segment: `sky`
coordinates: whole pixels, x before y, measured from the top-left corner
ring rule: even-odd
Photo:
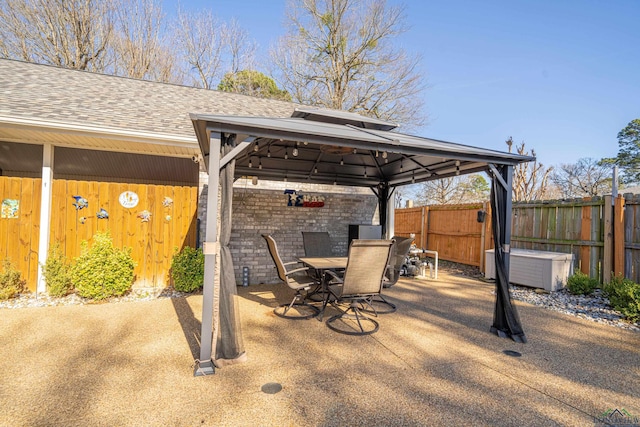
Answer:
[[[426,77],[427,88],[424,93],[426,125],[410,131],[420,136],[504,151],[509,150],[505,142],[511,136],[516,144],[524,142],[526,150],[534,149],[538,160],[546,166],[556,166],[587,157],[597,159],[616,156],[618,149],[617,133],[632,120],[640,117],[640,0],[519,0],[515,1],[479,0],[386,0],[391,5],[405,5],[407,31],[396,41],[401,47],[422,57],[421,70]],[[208,9],[225,21],[235,18],[257,43],[259,55],[266,55],[269,48],[284,32],[286,0],[181,0],[181,8],[192,10]],[[170,14],[177,3],[165,0],[165,12]]]

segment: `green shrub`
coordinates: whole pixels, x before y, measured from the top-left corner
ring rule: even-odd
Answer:
[[[587,295],[592,294],[599,284],[597,280],[592,278],[578,270],[573,275],[568,278],[567,283],[567,287],[570,293],[577,295]]]
[[[121,296],[132,288],[135,264],[131,256],[131,248],[125,248],[121,250],[114,247],[110,235],[106,233],[97,233],[93,238],[93,244],[90,249],[86,241],[82,242],[81,255],[76,259],[70,270],[72,282],[78,294],[83,297],[99,300],[114,296]]]
[[[609,284],[604,285],[603,289],[605,296],[607,296],[613,308],[621,313],[624,317],[633,322],[638,322],[640,319],[640,285],[632,281],[621,276],[617,276],[612,278]]]
[[[9,259],[4,259],[2,265],[2,271],[0,271],[0,300],[6,300],[14,297],[24,291],[26,283],[22,278],[20,271],[13,267]]]
[[[177,253],[177,249],[172,259],[171,270],[171,276],[176,290],[183,292],[192,292],[198,289],[202,288],[204,279],[204,256],[200,248],[196,249],[187,246],[181,251]]]
[[[46,283],[48,292],[50,295],[58,297],[65,296],[73,290],[73,286],[69,270],[69,263],[63,252],[61,251],[58,243],[56,242],[50,249],[46,262],[42,268],[43,275]]]

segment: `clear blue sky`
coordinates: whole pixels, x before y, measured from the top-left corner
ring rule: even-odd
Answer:
[[[507,147],[504,141],[511,135],[517,144],[524,141],[528,149],[535,149],[539,161],[548,166],[574,162],[582,157],[614,157],[617,153],[617,133],[633,119],[640,117],[640,0],[579,0],[498,1],[490,0],[404,1],[388,0],[389,4],[405,4],[409,29],[398,42],[409,51],[421,54],[429,88],[424,93],[428,124],[414,132],[422,136],[505,151]],[[257,42],[260,54],[266,55],[268,48],[283,32],[286,0],[181,0],[182,8],[195,10],[209,8],[224,21],[235,17]],[[165,0],[165,13],[171,14],[175,6],[173,1]]]

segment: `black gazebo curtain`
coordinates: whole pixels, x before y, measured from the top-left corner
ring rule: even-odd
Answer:
[[[235,168],[235,160],[231,160],[220,172],[220,225],[219,229],[220,257],[218,302],[213,305],[218,307],[216,343],[214,355],[214,362],[217,367],[244,361],[246,357],[241,329],[237,291],[232,255],[229,246],[231,236],[232,218],[233,187]],[[230,153],[235,146],[235,134],[222,139],[221,158]]]
[[[519,343],[526,343],[527,339],[521,325],[516,308],[512,304],[509,289],[509,254],[505,252],[505,246],[507,238],[507,218],[509,217],[510,203],[506,203],[512,198],[510,183],[505,187],[503,182],[510,182],[508,166],[499,166],[502,182],[494,170],[492,175],[491,200],[493,237],[495,249],[496,293],[496,300],[493,324],[490,328],[491,332],[501,337],[508,337]]]

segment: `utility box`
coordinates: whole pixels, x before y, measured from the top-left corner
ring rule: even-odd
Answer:
[[[572,274],[573,258],[572,254],[519,249],[511,249],[510,256],[510,266],[509,281],[515,284],[544,289],[550,292],[565,288],[568,277]],[[485,277],[491,279],[495,279],[496,275],[495,270],[495,249],[485,251]]]
[[[348,245],[350,245],[353,239],[382,239],[382,227],[379,225],[355,225],[351,224],[353,225],[349,225],[349,236]]]

